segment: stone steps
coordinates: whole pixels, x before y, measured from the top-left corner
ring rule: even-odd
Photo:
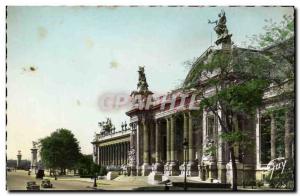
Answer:
[[[147,182],[147,176],[129,176],[122,175],[118,176],[118,177],[114,179],[114,181],[118,181],[123,182],[121,181],[128,182],[133,182],[138,181]]]

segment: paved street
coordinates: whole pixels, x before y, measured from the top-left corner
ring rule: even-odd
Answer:
[[[68,191],[74,190],[81,191],[100,191],[104,190],[113,191],[124,191],[128,190],[139,191],[154,191],[156,190],[165,191],[165,185],[151,185],[147,183],[147,177],[137,176],[139,177],[129,177],[121,176],[112,181],[106,180],[97,180],[97,189],[93,189],[93,181],[88,178],[80,178],[72,176],[66,177],[59,177],[58,180],[50,179],[52,184],[53,184],[53,188],[49,189],[45,189],[41,188],[41,190],[52,191]],[[22,191],[26,190],[26,182],[31,181],[35,181],[39,186],[41,183],[41,179],[37,179],[33,176],[28,176],[26,171],[18,170],[17,171],[7,172],[7,189],[10,191]],[[188,187],[188,191],[230,191],[230,189],[218,188],[212,188]],[[267,187],[259,189],[248,187],[246,188],[239,187],[239,191],[268,191],[273,190]],[[170,191],[183,191],[183,187],[174,186],[169,188]],[[173,181],[178,181],[178,179],[173,179]],[[282,191],[288,191],[283,189],[282,189]]]
[[[36,179],[32,176],[28,176],[26,171],[17,170],[16,172],[7,172],[7,188],[9,191],[20,190],[26,190],[26,182],[29,181],[36,181],[40,186],[41,182],[41,179]],[[45,189],[41,188],[41,190],[94,190],[91,188],[92,184],[91,182],[87,182],[75,180],[60,180],[54,181],[56,180],[51,180],[53,187],[52,189]]]
[[[93,181],[89,179],[85,179],[74,177],[58,177],[58,181],[51,178],[51,183],[53,184],[53,188],[49,189],[45,189],[41,188],[41,190],[53,191],[60,190],[77,190],[92,191],[96,191],[93,187]],[[134,178],[128,178],[119,180],[117,179],[112,181],[104,180],[97,180],[97,191],[102,190],[139,190],[139,188],[146,187],[144,188],[151,187],[146,182],[138,180]],[[12,171],[13,172],[7,172],[7,188],[9,191],[13,191],[26,190],[26,181],[36,181],[37,184],[41,185],[41,179],[36,179],[32,176],[28,176],[26,171],[18,170],[16,172]]]

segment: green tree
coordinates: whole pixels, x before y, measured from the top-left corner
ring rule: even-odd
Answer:
[[[280,110],[284,109],[285,114],[289,119],[286,123],[282,118],[284,117],[284,113],[279,111],[275,111],[276,122],[281,122],[275,126],[279,131],[277,135],[277,140],[281,140],[281,144],[282,144],[284,140],[285,145],[286,155],[288,159],[293,159],[293,157],[288,157],[292,154],[291,152],[292,148],[288,145],[294,142],[294,120],[295,86],[295,34],[295,26],[294,15],[284,15],[280,22],[275,22],[270,19],[269,20],[265,20],[266,24],[264,27],[264,32],[256,35],[252,35],[249,39],[248,44],[248,48],[263,49],[263,54],[269,58],[273,60],[271,72],[269,73],[278,78],[272,82],[281,92],[282,96],[277,99],[284,99],[288,98],[289,100],[288,104],[284,106],[286,108],[281,108]],[[283,145],[277,145],[277,150],[283,154]],[[279,130],[285,130],[291,130],[290,133],[284,133]],[[277,112],[282,113],[280,115],[276,115]]]
[[[260,50],[265,49],[263,54],[269,57],[272,58],[275,63],[273,65],[275,70],[277,70],[277,74],[281,74],[282,79],[294,79],[295,69],[295,57],[294,53],[295,39],[294,32],[295,28],[294,17],[293,15],[284,15],[282,19],[279,23],[275,22],[271,19],[265,20],[266,24],[263,28],[264,30],[262,33],[253,35],[248,37],[248,41],[244,43],[248,49],[253,49]],[[286,66],[281,66],[285,64]]]
[[[78,140],[76,139],[71,131],[66,129],[58,129],[49,136],[42,139],[40,139],[41,150],[40,151],[41,158],[43,163],[46,167],[54,170],[59,169],[61,174],[66,174],[65,170],[68,169],[73,169],[80,157],[80,149]]]
[[[106,175],[106,172],[105,167],[102,167],[93,162],[92,155],[85,155],[81,154],[77,165],[76,166],[76,167],[79,171],[79,175],[83,177],[92,177],[96,175]]]
[[[252,40],[257,42],[260,47],[264,47],[269,46],[269,48],[262,50],[245,49],[234,47],[230,50],[211,50],[207,52],[206,60],[198,60],[194,62],[191,71],[183,84],[183,88],[190,89],[198,86],[202,86],[200,90],[196,90],[201,100],[201,112],[204,108],[207,112],[212,112],[217,119],[222,129],[223,134],[221,136],[222,140],[227,143],[232,163],[232,170],[233,176],[232,183],[232,189],[237,191],[237,170],[235,152],[235,145],[240,144],[247,145],[245,135],[241,133],[246,130],[238,130],[235,125],[237,124],[236,117],[238,115],[252,117],[256,111],[256,109],[262,105],[264,92],[272,85],[280,85],[288,79],[293,79],[294,75],[294,69],[292,69],[294,61],[294,46],[288,44],[293,41],[293,21],[291,17],[285,16],[281,26],[273,23],[266,26],[264,33],[257,36],[253,36]],[[209,88],[213,89],[213,94],[208,96],[206,92]]]
[[[199,91],[199,95],[201,98],[201,108],[213,113],[217,119],[222,129],[223,134],[221,136],[224,142],[226,142],[228,146],[232,164],[232,171],[233,175],[232,180],[232,189],[237,191],[237,171],[235,151],[235,145],[242,144],[246,137],[241,132],[242,130],[235,129],[237,123],[236,119],[237,115],[246,115],[251,116],[262,103],[262,99],[264,91],[269,84],[268,80],[263,79],[263,72],[257,73],[250,72],[254,70],[254,68],[247,72],[240,72],[239,69],[242,63],[248,64],[248,63],[235,58],[237,50],[232,52],[224,51],[218,51],[213,54],[210,62],[203,63],[198,66],[200,73],[205,79],[207,87],[212,87],[216,91],[212,96],[207,96],[203,88]],[[218,70],[218,74],[214,76],[208,74]],[[267,59],[259,59],[261,62]]]

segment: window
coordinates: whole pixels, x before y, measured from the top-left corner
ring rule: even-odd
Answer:
[[[215,139],[215,120],[214,116],[208,116],[207,119],[207,135],[208,139]]]

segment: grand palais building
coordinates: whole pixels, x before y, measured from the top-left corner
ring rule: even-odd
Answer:
[[[121,128],[116,130],[110,119],[99,123],[101,129],[92,141],[94,162],[111,170],[118,170],[120,175],[137,176],[147,176],[155,181],[160,181],[172,176],[184,176],[185,170],[188,177],[197,177],[201,180],[218,183],[230,183],[232,179],[232,165],[228,145],[220,137],[223,131],[217,116],[208,110],[195,107],[191,104],[201,103],[201,97],[194,96],[194,91],[202,91],[207,96],[213,95],[215,91],[201,74],[196,71],[202,63],[209,60],[211,56],[221,51],[235,53],[234,58],[238,59],[247,58],[247,55],[261,55],[266,51],[276,51],[279,46],[273,45],[261,50],[255,50],[237,47],[231,44],[231,36],[226,27],[226,19],[223,25],[221,16],[216,27],[225,28],[225,32],[219,32],[215,29],[218,35],[217,46],[211,46],[195,61],[186,77],[182,88],[176,89],[165,95],[155,97],[148,86],[144,67],[139,67],[137,89],[131,93],[132,101],[131,109],[125,113],[130,119],[130,124],[123,124]],[[282,157],[289,159],[294,159],[294,99],[279,90],[277,86],[270,86],[263,95],[263,106],[256,109],[256,114],[251,116],[239,114],[233,115],[236,129],[244,131],[252,144],[246,147],[235,145],[235,158],[239,184],[246,175],[248,180],[261,180],[265,178],[265,173],[268,169],[267,165],[271,160]],[[284,85],[290,92],[294,93],[294,81],[287,81]],[[140,102],[147,102],[147,96],[151,96],[151,105],[147,108],[140,108]],[[294,40],[289,39],[284,44],[291,45],[293,56]],[[196,84],[189,88],[191,80]],[[284,111],[279,108],[290,108]],[[185,97],[179,95],[184,93]],[[217,73],[212,71],[212,75]],[[161,78],[161,83],[165,79]]]

